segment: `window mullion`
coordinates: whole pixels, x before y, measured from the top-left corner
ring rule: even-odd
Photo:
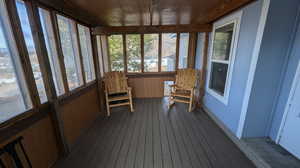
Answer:
[[[62,76],[63,82],[65,93],[69,92],[70,90],[68,84],[67,78],[66,69],[64,62],[64,58],[62,49],[60,41],[60,37],[59,32],[57,19],[56,14],[56,12],[52,11],[51,12],[51,18],[53,29],[55,35],[54,36],[55,41],[58,55],[60,69],[61,69]]]
[[[96,79],[97,80],[101,78],[100,67],[99,63],[99,59],[100,59],[97,52],[98,51],[97,48],[97,37],[96,35],[92,35],[92,31],[90,27],[89,28],[89,32],[88,36],[90,36],[91,42],[91,46],[92,50],[91,52],[91,56],[93,60],[94,64],[93,64],[94,66],[90,68],[93,68],[94,72],[94,79]],[[99,76],[97,75],[99,72]]]
[[[76,33],[75,38],[76,36],[75,43],[75,49],[77,44],[78,57],[79,56],[80,67],[76,67],[79,72],[78,71],[79,75],[81,71],[81,76],[78,76],[79,80],[83,80],[83,85],[86,85],[86,80],[84,66],[83,62],[83,58],[81,49],[80,44],[79,33],[78,29],[78,25],[74,20],[73,25]],[[74,51],[74,56],[76,57],[76,51]],[[76,60],[76,58],[74,59]]]
[[[32,101],[33,107],[33,108],[37,108],[41,103],[38,91],[33,74],[33,71],[30,63],[29,54],[28,54],[26,46],[24,37],[22,31],[21,25],[17,11],[15,0],[8,0],[6,1],[8,14],[10,19],[13,33],[16,40],[16,45],[18,49],[22,67],[24,72],[25,80],[30,93],[30,97]]]
[[[96,58],[94,54],[95,54],[93,46],[94,42],[96,45],[96,39],[97,38],[93,39],[93,36],[92,36],[90,27],[88,27],[88,31],[89,32],[85,31],[86,35],[86,37],[91,40],[86,41],[89,43],[90,43],[90,51],[89,49],[89,45],[87,45],[87,47],[88,51],[86,52],[90,53],[89,56],[90,54],[89,60],[89,64],[91,72],[89,73],[92,73],[91,78],[92,81],[96,79],[96,70],[95,61],[99,61],[94,58]]]

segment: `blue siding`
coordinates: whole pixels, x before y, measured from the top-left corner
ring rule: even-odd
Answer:
[[[274,116],[270,133],[270,137],[274,140],[276,139],[277,134],[279,130],[280,124],[281,123],[284,111],[288,98],[289,94],[292,84],[294,76],[296,72],[296,69],[300,59],[300,26],[298,21],[298,28],[297,32],[295,36],[295,40],[292,52],[289,58],[289,60],[286,71],[285,76],[283,80],[284,82],[281,88],[280,96]]]
[[[231,89],[230,89],[228,105],[224,105],[223,103],[219,101],[208,93],[205,94],[204,101],[205,106],[215,115],[234,133],[236,133],[238,128],[238,123],[240,118],[243,99],[250,66],[251,59],[257,32],[260,17],[261,13],[262,4],[263,0],[259,0],[252,3],[243,8],[243,14],[241,22],[240,32],[235,61],[233,69],[232,78]]]
[[[290,46],[291,36],[295,23],[295,19],[297,14],[299,1],[297,0],[291,0],[287,1],[271,1],[268,16],[264,33],[257,65],[255,73],[254,81],[249,102],[245,125],[243,133],[243,137],[264,137],[269,135],[270,128],[271,122],[272,124],[273,109],[276,104],[278,95],[279,95],[280,83],[283,74],[285,63],[287,60],[287,53]],[[276,121],[273,125],[280,125]]]

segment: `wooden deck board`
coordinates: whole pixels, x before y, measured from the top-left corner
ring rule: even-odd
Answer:
[[[236,167],[251,168],[255,167],[206,114],[200,110],[192,112],[187,112],[187,104],[177,103],[169,111],[167,108],[167,99],[155,99],[138,99],[134,101],[135,112],[131,113],[127,107],[120,107],[112,109],[112,114],[110,118],[98,119],[94,124],[84,135],[74,148],[69,156],[55,165],[55,168],[65,168],[69,167],[74,168],[177,168],[222,168],[227,167],[234,168]]]

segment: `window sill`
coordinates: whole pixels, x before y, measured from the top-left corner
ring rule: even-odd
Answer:
[[[79,87],[65,94],[58,97],[58,100],[60,105],[65,104],[71,100],[72,100],[77,97],[85,93],[91,89],[97,86],[97,81],[95,80],[90,82],[85,85]]]
[[[41,105],[39,108],[35,109],[31,109],[6,121],[0,124],[0,135],[1,135],[0,139],[0,143],[4,142],[5,141],[19,133],[25,129],[31,126],[38,121],[39,121],[45,117],[50,111],[51,113],[51,105],[48,101],[47,103]]]
[[[226,106],[228,105],[228,96],[224,95],[225,96],[221,96],[221,95],[217,93],[213,90],[209,88],[207,88],[206,92],[216,99],[222,103]]]

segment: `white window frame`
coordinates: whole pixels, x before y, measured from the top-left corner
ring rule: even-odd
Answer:
[[[243,12],[241,10],[219,20],[213,24],[213,28],[212,37],[210,41],[210,48],[208,64],[208,75],[206,85],[206,91],[211,95],[224,104],[227,105],[230,92],[232,77],[233,69],[236,55],[236,51],[238,44],[239,34],[240,28],[240,24]],[[218,28],[231,24],[234,23],[233,37],[232,38],[230,53],[228,61],[212,60],[214,45],[213,46],[214,41],[215,32]],[[226,80],[224,94],[223,96],[218,93],[214,90],[209,87],[210,86],[212,67],[212,63],[215,62],[228,63],[228,67]]]

